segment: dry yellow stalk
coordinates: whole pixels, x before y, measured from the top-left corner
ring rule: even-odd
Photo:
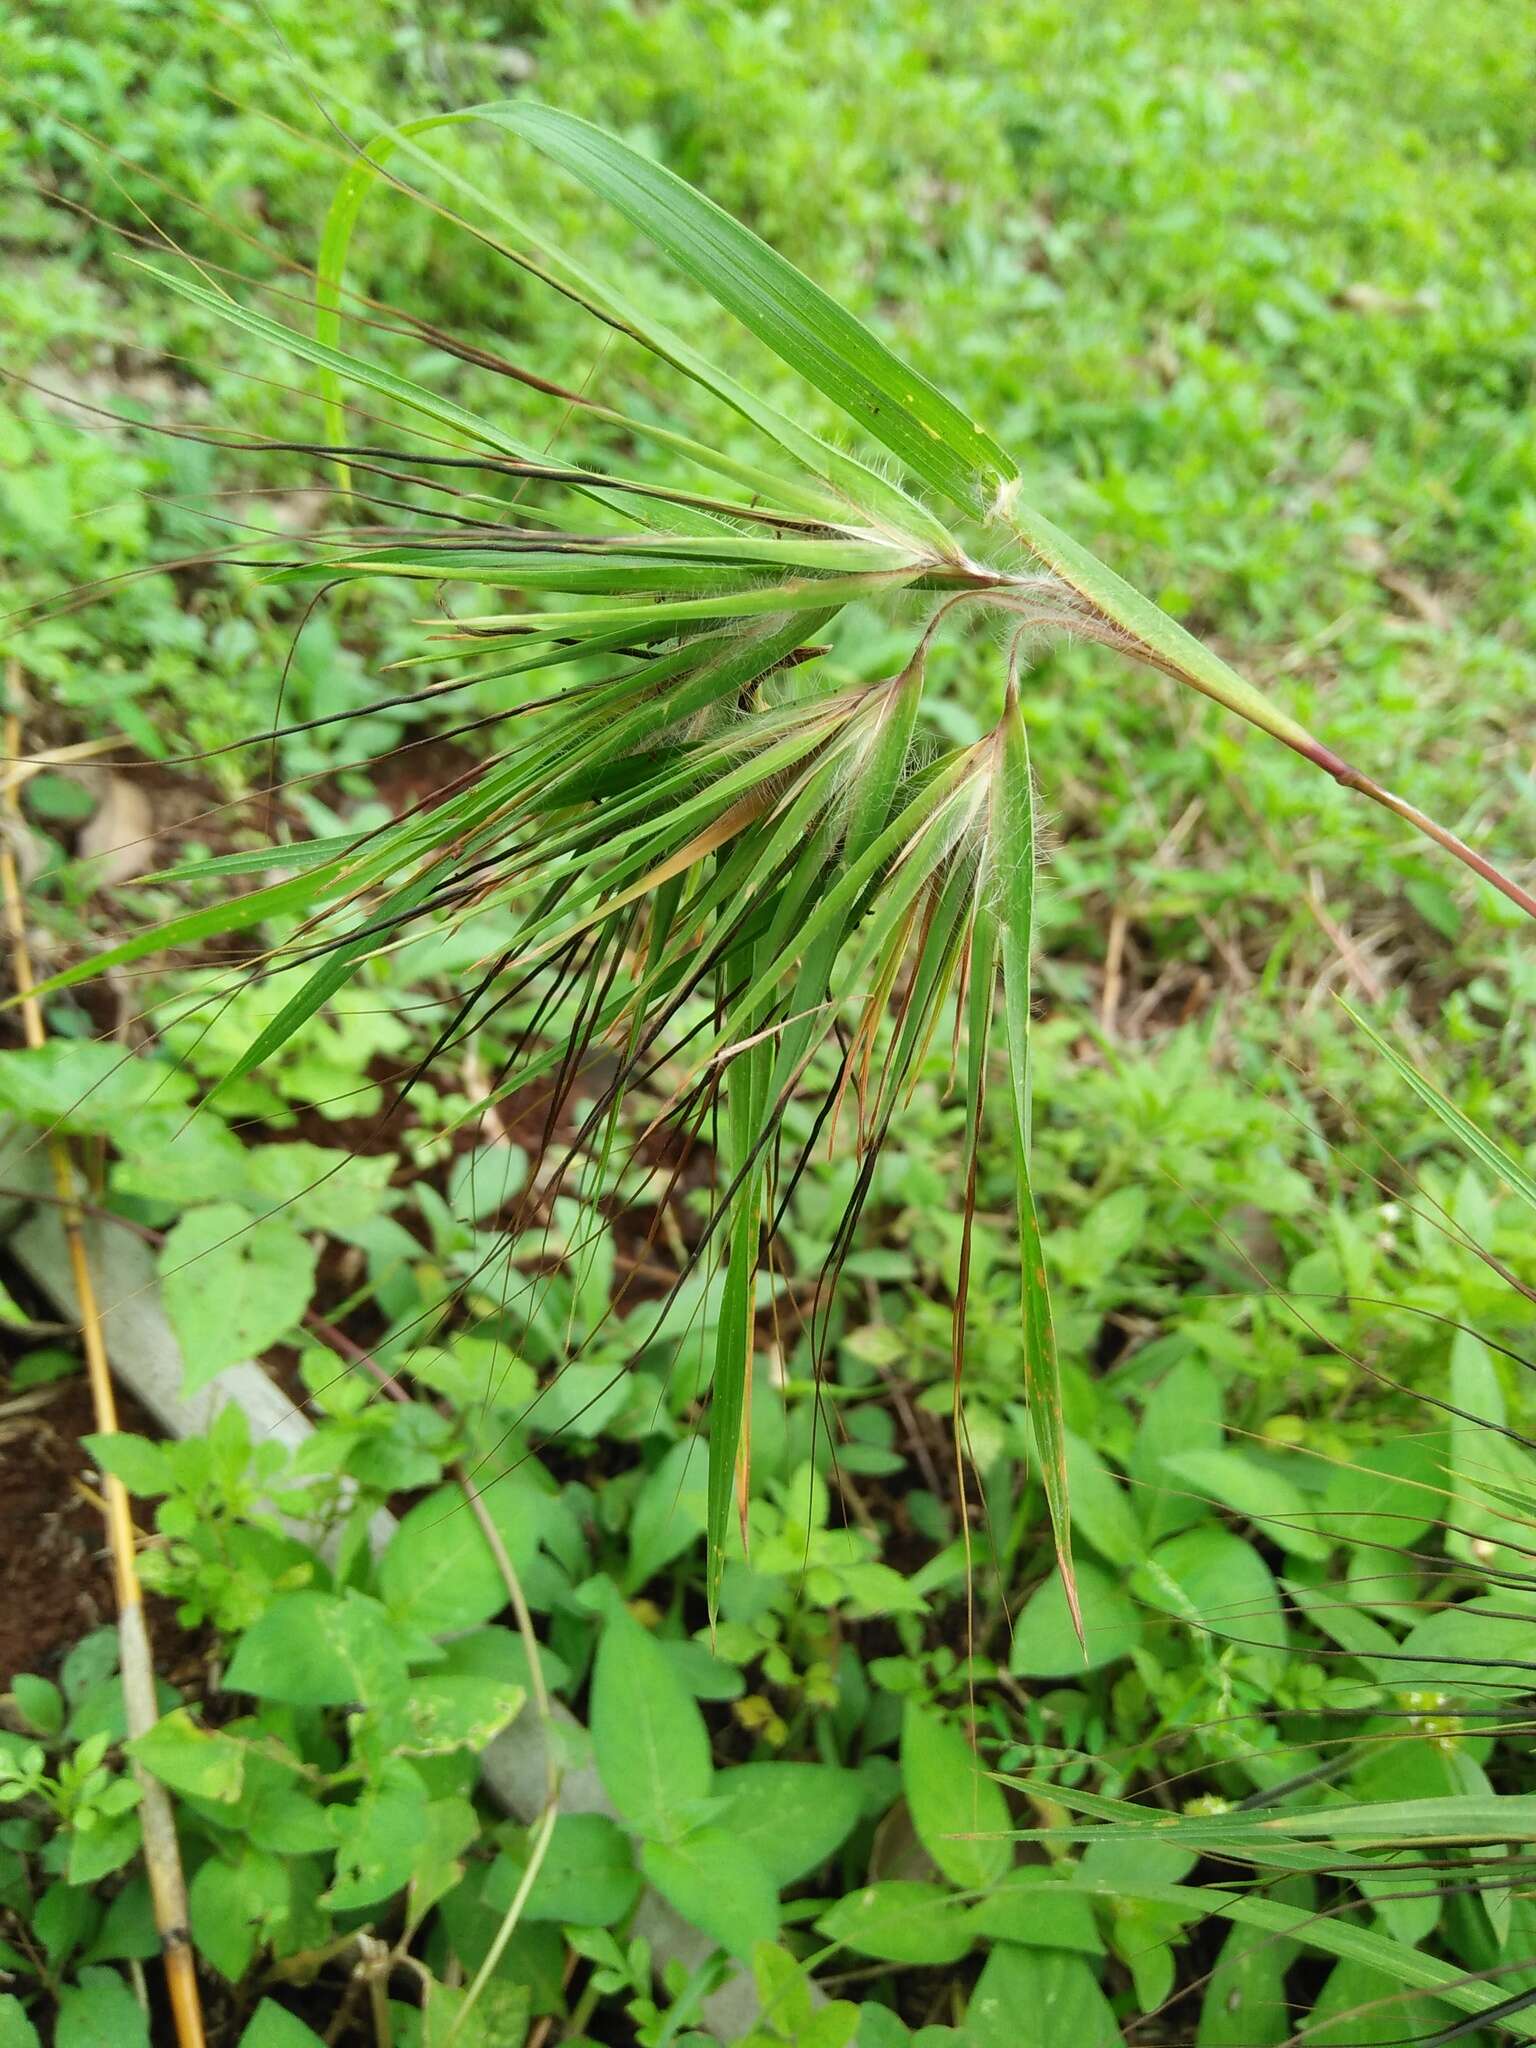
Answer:
[[[205,2048],[205,2031],[188,1924],[187,1894],[170,1800],[163,1785],[135,1762],[145,1867],[149,1879],[178,2048]],[[135,1558],[134,1533],[128,1493],[120,1479],[109,1473],[103,1479],[104,1508],[115,1582],[126,1724],[131,1738],[147,1733],[158,1719],[152,1658]],[[78,1304],[96,1432],[114,1434],[118,1427],[115,1398],[76,1192],[68,1138],[58,1133],[49,1138],[48,1148]],[[18,865],[10,836],[0,832],[0,880],[14,976],[28,1047],[42,1047],[47,1036],[41,1008],[35,997]],[[5,751],[9,764],[20,761],[20,721],[13,711],[5,721]],[[19,781],[12,777],[0,798],[11,823],[19,818]],[[14,704],[19,680],[14,665],[6,680]]]

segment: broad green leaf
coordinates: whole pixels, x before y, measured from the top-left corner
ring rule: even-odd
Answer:
[[[1172,1367],[1146,1400],[1130,1458],[1130,1471],[1137,1482],[1138,1511],[1153,1542],[1207,1518],[1209,1511],[1204,1503],[1190,1496],[1189,1490],[1171,1483],[1166,1461],[1189,1451],[1220,1448],[1223,1441],[1220,1392],[1210,1367],[1198,1356],[1187,1356]]]
[[[300,2020],[272,1999],[263,1999],[240,2038],[238,2048],[323,2048],[322,2039]]]
[[[1258,1533],[1292,1554],[1320,1562],[1327,1559],[1331,1546],[1321,1538],[1311,1524],[1308,1500],[1287,1477],[1241,1452],[1224,1448],[1187,1451],[1165,1459],[1163,1469],[1199,1496],[1211,1498],[1257,1526]]]
[[[277,1754],[274,1748],[248,1745],[245,1752],[242,1794],[234,1804],[197,1799],[195,1795],[181,1794],[210,1831],[225,1832],[286,1860],[328,1851],[334,1841],[327,1809],[314,1794],[299,1759]]]
[[[782,1947],[764,1943],[755,1948],[752,1959],[759,2009],[770,2034],[756,2033],[750,2048],[767,2048],[770,2036],[774,2044],[794,2044],[794,2048],[851,2048],[857,2037],[868,2048],[868,2036],[861,2034],[859,2008],[846,2001],[813,2002],[812,1981],[804,1964]]]
[[[1205,1987],[1196,2039],[1198,2048],[1280,2048],[1293,2038],[1284,1976],[1294,1953],[1290,1944],[1239,1926],[1230,1930]]]
[[[316,1591],[281,1594],[240,1640],[225,1675],[225,1689],[297,1706],[387,1704],[401,1695],[406,1683],[406,1660],[393,1619],[379,1603],[352,1592],[344,1597]]]
[[[523,1907],[525,1919],[586,1927],[614,1925],[630,1913],[642,1886],[628,1838],[615,1822],[600,1814],[569,1813],[556,1818],[546,1853]],[[509,1909],[526,1869],[526,1843],[503,1852],[492,1866],[481,1893],[485,1904],[499,1916]]]
[[[1129,1492],[1091,1445],[1068,1429],[1064,1434],[1073,1530],[1109,1563],[1126,1567],[1140,1555],[1144,1545]],[[1081,1588],[1083,1566],[1079,1566],[1079,1592]]]
[[[910,2048],[914,2038],[904,2023],[889,2006],[870,2001],[859,2007],[859,2026],[857,2036],[857,2048]],[[952,2040],[946,2035],[941,2048],[953,2048]]]
[[[11,1678],[9,1687],[16,1709],[31,1729],[45,1736],[54,1736],[62,1731],[65,1719],[65,1706],[63,1696],[56,1685],[41,1676],[29,1673],[17,1673]]]
[[[1068,1951],[1097,1956],[1105,1951],[1090,1904],[1078,1889],[1056,1879],[1044,1865],[1020,1865],[1007,1872],[999,1885],[974,1906],[971,1923],[975,1935],[1022,1946]],[[1187,1859],[1176,1872],[1182,1877],[1187,1867]]]
[[[1445,1700],[1496,1708],[1502,1698],[1531,1692],[1536,1676],[1536,1607],[1528,1619],[1520,1617],[1517,1596],[1506,1593],[1471,1600],[1425,1616],[1404,1637],[1392,1662],[1384,1667],[1394,1687],[1421,1691]]]
[[[1366,1544],[1376,1551],[1382,1546],[1406,1548],[1417,1544],[1444,1512],[1446,1445],[1443,1431],[1427,1436],[1405,1436],[1381,1445],[1363,1445],[1350,1451],[1348,1461],[1332,1467],[1316,1518],[1321,1529],[1331,1539]]]
[[[155,1918],[153,1901],[147,1877],[140,1872],[129,1876],[113,1897],[94,1938],[81,1956],[81,1962],[92,1964],[130,1960],[144,1961],[161,1955],[161,1941]],[[0,2031],[0,2048],[4,2048],[4,2034]]]
[[[196,1949],[227,1979],[235,1983],[245,1976],[272,1923],[284,1915],[292,1898],[284,1865],[278,1857],[240,1845],[228,1857],[216,1854],[207,1858],[195,1873],[189,1888],[190,1925]]]
[[[917,1836],[942,1873],[961,1890],[982,1891],[999,1881],[1014,1858],[1006,1833],[1011,1821],[1002,1789],[990,1777],[958,1726],[937,1710],[914,1699],[909,1699],[903,1715],[900,1759],[903,1789]]]
[[[68,1132],[114,1135],[147,1108],[166,1108],[185,1103],[192,1091],[191,1079],[163,1060],[139,1058],[115,1045],[88,1039],[55,1039],[41,1046],[0,1052],[0,1110],[27,1123]]]
[[[476,1224],[494,1216],[520,1193],[527,1178],[528,1155],[520,1146],[508,1143],[480,1145],[455,1160],[449,1181],[447,1201],[454,1214]]]
[[[1455,2011],[1444,2002],[1405,1990],[1395,1977],[1348,1959],[1336,1963],[1310,2014],[1303,2034],[1308,2048],[1401,2048],[1402,2043],[1426,2040],[1455,2020]],[[1476,2038],[1468,2036],[1465,2048],[1476,2048]]]
[[[110,1434],[93,1434],[80,1440],[99,1467],[120,1479],[130,1493],[144,1499],[154,1499],[171,1492],[175,1484],[173,1467],[164,1447],[148,1439],[126,1432],[114,1432]]]
[[[1075,1677],[1123,1657],[1140,1642],[1142,1627],[1139,1608],[1119,1582],[1089,1560],[1078,1564],[1077,1579],[1082,1631],[1079,1637],[1059,1575],[1055,1572],[1032,1594],[1015,1622],[1010,1668],[1017,1674],[1038,1677]]]
[[[639,1857],[645,1876],[684,1917],[736,1957],[747,1958],[758,1943],[775,1941],[778,1933],[778,1907],[774,1882],[750,1848],[724,1826],[706,1826],[672,1841],[645,1840]]]
[[[973,1989],[966,2013],[965,2038],[977,2048],[1060,2048],[1068,2042],[1075,2048],[1121,2048],[1121,2028],[1087,1961],[1078,1955],[1000,1943],[993,1949]]]
[[[461,1490],[452,1486],[441,1488],[408,1510],[378,1564],[378,1590],[393,1620],[402,1627],[436,1636],[487,1623],[509,1603],[508,1586],[487,1538]],[[513,1479],[485,1488],[482,1497],[517,1570],[526,1571],[536,1553],[539,1497]]]
[[[504,1684],[519,1686],[529,1693],[534,1688],[527,1648],[517,1630],[504,1626],[492,1626],[453,1637],[445,1646],[433,1670],[443,1675],[460,1675],[493,1678]],[[546,1688],[553,1692],[564,1688],[571,1682],[568,1666],[546,1645],[540,1645],[538,1661]]]
[[[494,1678],[461,1674],[444,1675],[432,1670],[412,1675],[407,1696],[380,1716],[378,1734],[382,1746],[405,1756],[443,1755],[465,1747],[479,1753],[519,1714],[527,1698],[524,1687]]]
[[[40,2037],[19,1999],[9,1993],[0,1993],[0,2048],[41,2048]]]
[[[816,1928],[825,1938],[882,1961],[915,1966],[945,1966],[957,1962],[972,1946],[972,1927],[967,1904],[941,1886],[917,1881],[887,1880],[846,1894],[816,1920]]]
[[[93,1886],[103,1878],[121,1869],[139,1854],[141,1847],[141,1827],[136,1806],[126,1811],[105,1816],[89,1827],[76,1826],[70,1831],[68,1859],[65,1868],[66,1881],[73,1887]],[[125,1793],[136,1798],[138,1789],[127,1780],[119,1780]]]
[[[861,1818],[864,1784],[857,1773],[832,1766],[784,1760],[743,1765],[718,1773],[713,1784],[717,1796],[730,1802],[720,1824],[750,1848],[781,1890],[818,1869],[841,1845]]]
[[[403,2048],[522,2048],[528,2034],[532,2002],[532,1986],[495,1975],[483,1988],[473,2007],[466,2011],[469,1989],[427,1980],[418,2033],[405,2034],[404,2027],[416,2017],[414,2009],[398,2003],[391,2008],[398,2022],[403,2023],[395,2038]]]
[[[1340,1598],[1336,1586],[1315,1587],[1288,1577],[1284,1582],[1287,1597],[1312,1621],[1315,1627],[1349,1653],[1360,1658],[1385,1681],[1394,1681],[1394,1668],[1391,1661],[1396,1652],[1396,1638],[1363,1608]]]
[[[212,1382],[227,1366],[259,1355],[292,1334],[310,1303],[317,1254],[305,1236],[277,1217],[253,1223],[247,1210],[235,1203],[221,1202],[187,1212],[166,1237],[159,1258],[164,1307],[184,1357],[184,1390],[189,1394]]]
[[[1231,1639],[1251,1653],[1271,1658],[1287,1648],[1288,1634],[1279,1594],[1267,1564],[1252,1546],[1225,1529],[1209,1524],[1167,1539],[1135,1572],[1132,1584],[1141,1597],[1184,1621],[1201,1641]]]
[[[337,1837],[336,1877],[320,1903],[340,1913],[380,1903],[410,1884],[425,1851],[432,1847],[428,1816],[429,1797],[425,1783],[414,1768],[398,1758],[387,1758],[351,1808],[331,1807],[330,1816]]]
[[[625,1588],[632,1595],[697,1541],[706,1526],[706,1456],[695,1438],[689,1437],[672,1446],[644,1482],[637,1497],[628,1529],[629,1557],[625,1580]]]
[[[76,1982],[60,1989],[54,2048],[149,2048],[150,2040],[147,2019],[126,1979],[115,1970],[104,1967],[82,1969]]]
[[[290,1143],[265,1143],[245,1149],[238,1198],[262,1216],[279,1209],[286,1220],[303,1230],[320,1230],[348,1242],[363,1241],[369,1226],[390,1201],[389,1180],[398,1162],[391,1152],[367,1156],[299,1141]]]
[[[244,1784],[245,1745],[219,1731],[200,1728],[185,1709],[177,1709],[160,1719],[150,1730],[127,1745],[129,1754],[172,1790],[223,1803],[239,1800]]]
[[[700,1711],[658,1643],[627,1611],[617,1607],[605,1622],[596,1657],[592,1686],[590,1726],[596,1764],[604,1786],[620,1817],[642,1835],[675,1837],[686,1831],[695,1805],[709,1795],[712,1778],[708,1737]]]
[[[89,1940],[100,1918],[100,1903],[86,1889],[55,1881],[43,1891],[32,1912],[32,1927],[50,1962],[58,1970]]]

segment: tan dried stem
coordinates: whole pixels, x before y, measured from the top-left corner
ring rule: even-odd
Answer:
[[[187,1893],[170,1799],[164,1787],[135,1761],[144,1861],[150,1885],[178,2048],[205,2048],[205,2031],[188,1924]],[[158,1719],[152,1656],[137,1569],[129,1495],[121,1480],[108,1472],[103,1479],[104,1510],[115,1583],[126,1724],[131,1738],[145,1735]],[[48,1149],[77,1301],[96,1431],[108,1436],[118,1431],[115,1399],[67,1138],[58,1132],[49,1139]],[[18,780],[12,778],[0,796],[0,884],[13,971],[27,1046],[36,1049],[46,1044],[46,1026],[35,994],[15,843],[20,817]],[[5,718],[5,750],[8,764],[21,761],[20,720],[14,709]],[[19,693],[19,673],[14,662],[7,673],[7,695],[14,706]]]
[[[500,1531],[471,1472],[461,1462],[453,1467],[453,1474],[475,1516],[502,1577],[527,1658],[532,1702],[543,1731],[546,1777],[545,1803],[530,1833],[527,1863],[500,1925],[448,2031],[445,2048],[452,2047],[492,1977],[518,1925],[551,1844],[554,1826],[559,1814],[561,1772],[558,1730],[542,1669],[540,1647],[520,1577]]]

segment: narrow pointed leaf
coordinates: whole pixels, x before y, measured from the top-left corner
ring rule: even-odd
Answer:
[[[998,736],[991,827],[991,851],[997,891],[995,912],[1004,983],[1005,1034],[1010,1074],[1009,1096],[1015,1152],[1026,1394],[1040,1456],[1043,1481],[1063,1586],[1079,1640],[1084,1636],[1072,1561],[1066,1447],[1059,1365],[1039,1221],[1033,1195],[1030,1166],[1031,1135],[1030,1016],[1036,850],[1033,788],[1027,735],[1016,693],[1011,690]]]
[[[1504,1182],[1531,1208],[1536,1211],[1536,1180],[1506,1151],[1471,1121],[1388,1040],[1380,1035],[1346,1004],[1341,1004],[1349,1018],[1448,1129],[1465,1150],[1498,1179]]]
[[[1014,460],[934,385],[896,357],[865,326],[747,228],[674,174],[592,125],[559,109],[519,102],[482,111],[544,152],[611,203],[787,363],[898,457],[910,472],[970,513],[982,512],[1018,473]]]

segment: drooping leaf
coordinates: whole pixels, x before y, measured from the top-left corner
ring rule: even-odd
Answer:
[[[1018,478],[1015,462],[925,378],[891,354],[868,329],[760,239],[674,174],[590,124],[560,110],[521,101],[479,111],[526,139],[609,201],[784,360],[892,452],[915,474],[971,514],[987,509],[1001,485]]]

